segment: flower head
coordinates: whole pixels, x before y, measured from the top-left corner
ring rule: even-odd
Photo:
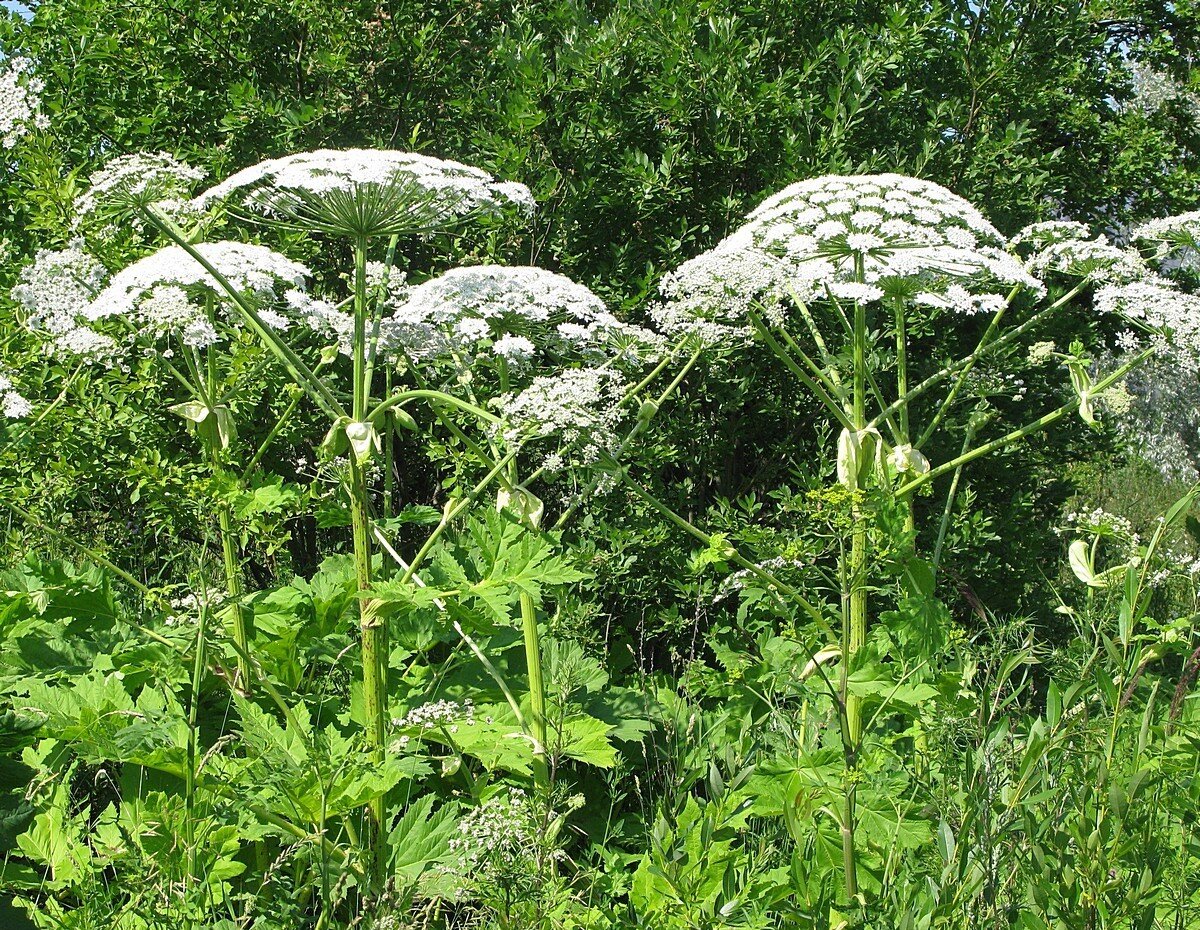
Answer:
[[[444,227],[468,213],[502,213],[513,208],[528,213],[535,207],[531,192],[522,184],[498,181],[485,171],[458,162],[394,150],[352,149],[311,151],[268,160],[242,170],[200,195],[195,202],[203,210],[240,193],[244,207],[312,229],[341,234],[368,235],[417,232]]]
[[[6,419],[20,419],[28,416],[32,409],[32,404],[16,391],[10,375],[4,369],[0,368],[0,413]]]
[[[125,316],[157,333],[176,332],[188,345],[203,346],[214,342],[217,336],[205,312],[203,297],[209,294],[218,306],[226,305],[225,295],[217,286],[208,270],[182,247],[170,246],[149,255],[115,274],[107,285],[85,309],[83,315],[93,322],[116,316]],[[264,302],[274,299],[285,290],[302,287],[309,272],[307,268],[263,246],[233,242],[216,242],[197,245],[195,250],[234,287]],[[259,310],[264,320],[278,328],[286,328],[290,318]]]
[[[48,118],[40,111],[40,96],[44,86],[42,81],[31,74],[32,64],[30,59],[23,57],[15,57],[8,60],[5,68],[0,73],[0,144],[6,149],[11,149],[32,129],[44,129],[48,127]]]
[[[652,332],[619,321],[592,291],[564,276],[537,267],[475,266],[456,268],[408,290],[381,327],[381,345],[391,353],[421,364],[473,367],[476,362],[496,357],[523,367],[537,360],[602,362],[619,356],[636,346],[652,352],[659,342]]]
[[[873,284],[892,278],[919,278],[923,281],[957,279],[1011,286],[1017,283],[1038,291],[1041,285],[1004,251],[1005,239],[969,202],[934,183],[894,174],[852,176],[828,176],[795,183],[771,197],[748,215],[747,222],[729,238],[738,244],[752,245],[778,256],[787,268],[789,279],[803,300],[821,296],[825,287],[836,282],[858,282],[856,266],[860,266],[863,282]]]
[[[135,153],[114,158],[89,178],[89,188],[75,200],[76,225],[110,209],[122,210],[135,203],[153,204],[174,219],[184,218],[192,208],[189,201],[191,185],[205,177],[207,172],[188,165],[170,154],[160,153]]]
[[[498,398],[495,404],[503,419],[500,434],[508,441],[524,441],[554,437],[562,446],[572,449],[580,464],[593,464],[604,450],[611,449],[616,443],[616,428],[622,416],[621,406],[625,383],[618,373],[605,369],[580,368],[565,370],[555,375],[537,377],[522,391]],[[565,466],[567,461],[557,455],[548,466],[548,471],[556,470],[550,465]]]
[[[978,313],[980,300],[965,301],[960,294],[988,295],[1020,285],[1041,293],[1045,288],[1005,247],[1005,239],[969,202],[934,183],[892,174],[852,176],[827,176],[793,184],[771,197],[749,214],[743,225],[714,248],[667,275],[661,284],[662,304],[651,311],[659,325],[669,331],[693,331],[710,341],[745,335],[748,310],[754,309],[770,318],[790,299],[805,302],[833,299],[871,302],[889,294],[926,294],[925,304]]]
[[[103,287],[108,273],[101,263],[82,249],[82,242],[73,242],[65,250],[39,250],[33,262],[22,270],[10,296],[26,311],[25,325],[42,338],[49,351],[108,364],[120,353],[116,340],[92,329],[85,316],[86,309]]]
[[[1171,354],[1181,363],[1195,369],[1200,363],[1200,297],[1182,292],[1163,277],[1150,280],[1104,286],[1095,294],[1095,308],[1102,313],[1118,314],[1132,320],[1143,322],[1150,327],[1162,331],[1169,342]]]

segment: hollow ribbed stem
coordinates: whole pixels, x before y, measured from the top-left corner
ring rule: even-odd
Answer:
[[[908,387],[905,305],[902,298],[897,297],[894,302],[894,322],[897,375],[897,397],[902,398],[907,395]],[[910,443],[909,408],[905,403],[898,412],[898,438],[902,444]],[[911,499],[906,499],[904,503],[905,509],[905,528],[908,533],[915,533],[915,519]]]
[[[519,597],[523,636],[527,665],[530,706],[530,726],[535,743],[533,767],[535,785],[543,791],[549,788],[549,768],[547,762],[547,731],[545,689],[542,666],[536,604],[532,596],[523,591]]]
[[[196,645],[188,711],[187,767],[185,773],[185,841],[187,845],[187,876],[189,885],[199,879],[198,858],[198,848],[195,835],[199,729],[198,715],[200,688],[205,668],[205,639],[209,609],[205,605],[200,612],[197,630]]]
[[[219,531],[221,541],[223,570],[230,604],[231,634],[239,648],[237,658],[237,674],[234,687],[249,695],[255,677],[250,664],[250,649],[246,609],[242,602],[245,593],[241,571],[240,561],[234,534],[232,505],[223,498],[217,508]],[[224,467],[220,431],[213,428],[216,416],[218,377],[215,349],[210,345],[206,350],[206,372],[200,382],[203,386],[202,402],[209,408],[207,428],[201,431],[214,476],[221,474]],[[215,310],[211,296],[206,302],[206,310],[210,324],[216,326]]]
[[[374,761],[383,762],[387,711],[387,644],[386,629],[380,620],[378,600],[368,596],[372,583],[372,548],[368,490],[364,463],[359,461],[355,449],[350,454],[350,493],[353,553],[359,601],[364,718],[368,742]],[[355,422],[364,422],[369,402],[367,326],[368,310],[366,278],[366,239],[357,239],[354,245],[355,270],[354,277],[353,391],[352,417]],[[371,874],[377,886],[382,882],[385,852],[383,839],[386,822],[386,806],[384,797],[376,797],[368,805],[368,826],[366,838]]]
[[[849,586],[849,622],[844,654],[847,664],[852,668],[855,655],[865,645],[867,620],[867,601],[866,570],[868,558],[868,513],[861,500],[861,494],[857,494],[852,507],[852,527],[851,548],[846,579]],[[851,421],[854,429],[861,430],[867,425],[865,412],[867,335],[866,304],[858,300],[854,305],[853,352],[853,379]],[[856,747],[861,740],[862,730],[860,699],[848,693],[846,697],[850,737]]]
[[[865,646],[867,624],[867,567],[869,556],[869,514],[862,495],[861,479],[854,484],[855,495],[851,510],[852,524],[851,548],[848,565],[843,573],[843,590],[848,586],[848,621],[844,624],[843,657],[843,698],[845,706],[846,726],[843,741],[844,765],[844,805],[842,831],[844,881],[848,905],[852,905],[857,897],[856,844],[855,840],[857,759],[862,740],[862,721],[861,698],[850,691],[849,680],[857,653]],[[853,370],[851,417],[853,428],[859,432],[866,427],[867,353],[867,304],[860,300],[855,302],[852,332],[852,358]],[[858,254],[855,259],[856,279],[861,282],[864,278],[864,259]],[[859,468],[859,475],[867,470]]]

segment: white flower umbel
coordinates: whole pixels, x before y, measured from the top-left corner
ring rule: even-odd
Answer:
[[[1200,252],[1200,211],[1193,211],[1182,214],[1153,220],[1134,228],[1131,232],[1131,239],[1154,246],[1155,258],[1168,263],[1181,262],[1186,267],[1195,270]]]
[[[99,261],[84,251],[80,242],[73,242],[66,250],[39,250],[33,263],[23,269],[10,295],[26,312],[24,325],[44,339],[47,350],[56,354],[79,357],[111,366],[120,351],[117,341],[92,329],[85,316],[86,309],[104,285],[108,274]]]
[[[1168,279],[1156,276],[1147,280],[1103,286],[1095,294],[1095,309],[1101,313],[1116,314],[1141,323],[1154,331],[1154,340],[1160,345],[1160,354],[1171,356],[1177,365],[1190,371],[1200,370],[1200,296],[1185,293],[1175,288]]]
[[[105,283],[107,272],[100,262],[83,250],[81,242],[76,241],[64,250],[39,250],[33,263],[22,270],[11,295],[27,312],[26,323],[32,328],[52,333],[62,333],[75,327],[77,318],[92,301]]]
[[[469,813],[460,821],[457,836],[449,840],[449,850],[458,861],[459,868],[464,876],[480,879],[487,877],[479,873],[498,869],[503,872],[505,868],[534,858],[540,844],[542,823],[529,797],[521,789],[511,788],[506,791],[502,790]]]
[[[893,174],[853,176],[828,176],[792,184],[750,213],[745,224],[715,247],[665,277],[660,288],[665,301],[651,312],[660,326],[670,332],[692,331],[711,341],[745,335],[748,309],[771,316],[789,295],[806,302],[835,298],[873,301],[890,292],[938,295],[953,287],[975,294],[990,294],[1021,286],[1042,294],[1044,287],[1005,247],[1005,239],[970,203],[936,184]],[[978,313],[977,303],[962,300],[957,292],[943,300],[926,304]]]
[[[21,419],[27,417],[32,410],[32,404],[16,391],[10,375],[4,369],[0,367],[0,413],[6,419]]]
[[[748,215],[748,222],[730,237],[731,242],[764,250],[778,256],[787,268],[790,281],[803,300],[818,297],[829,284],[855,281],[855,263],[862,262],[864,282],[875,283],[891,278],[917,278],[923,280],[966,279],[985,287],[1021,285],[1040,292],[1042,286],[1005,250],[1005,238],[968,201],[931,182],[893,174],[851,176],[827,176],[794,184],[775,194]]]
[[[126,208],[134,203],[153,204],[177,222],[190,212],[196,212],[189,204],[191,186],[206,177],[207,171],[191,166],[169,154],[161,153],[135,153],[114,158],[89,178],[89,188],[75,201],[76,225],[83,223],[96,214],[112,208]]]
[[[1093,239],[1079,239],[1065,238],[1040,244],[1027,261],[1026,266],[1032,274],[1043,278],[1055,273],[1077,278],[1085,278],[1098,283],[1127,283],[1147,278],[1153,273],[1142,257],[1135,250],[1117,247],[1101,236]]]
[[[200,195],[195,203],[206,209],[237,194],[246,207],[275,216],[294,216],[300,203],[327,199],[334,194],[361,194],[365,188],[385,189],[400,188],[424,203],[418,220],[426,224],[476,211],[494,213],[514,208],[529,213],[535,205],[531,192],[522,184],[498,181],[485,171],[461,163],[403,151],[364,149],[318,150],[268,160],[238,172]]]
[[[40,110],[40,96],[45,84],[31,73],[32,63],[29,58],[15,57],[8,60],[0,74],[0,144],[6,149],[12,149],[31,129],[48,129],[48,118]]]
[[[744,341],[753,331],[746,319],[746,309],[753,304],[769,317],[774,318],[787,295],[788,282],[784,267],[777,259],[753,247],[738,247],[724,243],[688,261],[665,276],[660,283],[661,301],[651,308],[651,317],[660,330],[670,335],[691,334],[708,345]],[[823,268],[832,273],[832,267],[825,263]]]
[[[421,705],[411,709],[402,717],[394,718],[391,722],[393,727],[399,730],[429,731],[445,728],[453,735],[460,724],[471,726],[475,725],[475,710],[472,700],[468,698],[461,702],[442,700]]]
[[[1094,238],[1090,228],[1082,223],[1070,220],[1052,220],[1035,222],[1026,226],[1010,239],[1009,247],[1014,250],[1020,246],[1030,246],[1037,247],[1065,240],[1086,241]]]
[[[616,446],[616,428],[622,416],[620,405],[623,396],[624,380],[618,373],[604,369],[581,368],[565,370],[555,375],[535,377],[524,391],[498,398],[495,404],[504,421],[500,429],[501,435],[509,442],[554,437],[565,447],[574,449],[579,461],[586,464],[594,463],[601,452]],[[568,463],[556,456],[545,466],[552,471]]]
[[[143,258],[114,275],[108,284],[85,309],[83,315],[92,322],[121,315],[158,333],[176,332],[186,344],[198,347],[213,343],[216,336],[204,315],[204,296],[211,296],[217,306],[226,306],[225,295],[202,264],[181,247],[170,246]],[[302,287],[309,272],[306,267],[260,245],[232,242],[216,242],[196,245],[197,252],[230,282],[232,286],[264,303],[274,299],[283,291]],[[285,329],[290,318],[268,312],[260,313],[266,324]]]
[[[536,267],[479,266],[456,268],[413,288],[381,326],[381,343],[385,351],[424,363],[448,361],[467,366],[490,355],[524,366],[541,357],[548,361],[603,360],[640,346],[644,355],[653,351],[660,341],[652,332],[619,321],[589,289],[560,274]]]

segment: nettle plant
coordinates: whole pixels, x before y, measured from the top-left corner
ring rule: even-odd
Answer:
[[[834,641],[811,640],[803,646],[809,662],[800,677],[823,688],[842,761],[841,771],[793,760],[793,787],[813,794],[813,820],[788,815],[798,843],[807,844],[831,821],[840,836],[844,904],[861,903],[886,880],[895,853],[920,839],[904,822],[903,790],[870,783],[897,720],[908,719],[917,756],[923,743],[921,712],[938,693],[937,652],[946,637],[945,611],[934,600],[935,574],[964,466],[1041,431],[1074,412],[1093,424],[1097,402],[1151,356],[1193,359],[1196,327],[1191,298],[1156,276],[1140,255],[1091,236],[1079,224],[1037,224],[1009,242],[968,202],[930,181],[887,175],[823,177],[794,184],[766,200],[726,240],[666,276],[653,317],[666,334],[689,333],[716,356],[768,350],[809,390],[838,432],[835,472],[847,505],[846,535],[830,585],[840,593],[836,604],[818,606],[800,594],[776,563],[745,567],[784,609]],[[1109,371],[1099,373],[1079,343],[1064,351],[1043,343],[1033,352],[1039,362],[1056,360],[1066,367],[1074,396],[1053,410],[1030,412],[1027,422],[996,437],[986,435],[996,414],[989,393],[1023,394],[1005,368],[1013,349],[1069,304],[1094,290],[1094,310],[1127,321],[1126,355]],[[988,320],[974,348],[957,359],[912,365],[909,334],[953,327],[976,316]],[[916,524],[911,500],[944,476],[951,478],[936,534]],[[931,462],[925,452],[932,437],[957,421],[962,451],[947,461]],[[871,597],[887,577],[899,579],[901,602],[872,608]],[[677,518],[676,523],[710,545],[713,537]],[[864,780],[869,802],[862,808],[858,792]],[[1048,278],[1065,282],[1049,297]]]
[[[463,757],[532,777],[544,835],[553,835],[552,786],[561,760],[612,765],[611,729],[567,697],[595,689],[571,683],[580,666],[555,642],[550,653],[561,673],[549,701],[538,607],[546,587],[582,581],[584,575],[559,556],[536,485],[564,479],[555,529],[620,474],[619,459],[700,357],[687,333],[670,343],[656,333],[619,321],[589,289],[538,267],[460,266],[411,285],[396,258],[410,241],[427,249],[437,234],[526,216],[534,205],[529,190],[465,165],[399,151],[327,150],[268,160],[192,197],[198,172],[168,155],[122,156],[97,174],[77,205],[79,241],[38,255],[13,292],[27,326],[53,354],[120,374],[131,358],[149,358],[182,396],[168,411],[189,423],[214,474],[237,488],[254,488],[274,442],[305,400],[327,420],[319,451],[340,482],[349,517],[358,636],[334,661],[357,648],[359,672],[348,717],[360,723],[366,751],[360,762],[343,729],[318,728],[310,707],[270,670],[279,666],[253,628],[303,589],[317,598],[317,584],[247,595],[240,528],[227,496],[214,499],[226,591],[190,595],[198,620],[187,654],[194,661],[193,688],[230,653],[238,669],[229,678],[249,753],[245,763],[208,761],[209,777],[200,779],[193,697],[184,771],[189,805],[205,785],[216,793],[246,777],[265,785],[290,776],[308,785],[307,766],[336,785],[304,805],[287,788],[257,813],[293,838],[317,830],[322,864],[339,863],[365,892],[378,895],[397,875],[387,871],[412,829],[423,835],[454,813],[450,806],[427,822],[428,805],[396,821],[395,787],[423,770],[422,747],[441,746],[444,774],[464,777],[474,796],[485,799],[496,789],[474,775]],[[503,693],[507,708],[478,709],[445,700],[398,707],[397,699],[437,684],[395,680],[389,626],[418,627],[418,616],[452,631]],[[392,450],[397,438],[421,435],[420,416],[442,431],[441,451],[451,450],[453,491],[424,541],[406,558],[390,532],[425,514],[398,498]],[[269,363],[288,372],[296,394],[253,453],[237,441],[245,387]],[[241,241],[254,233],[289,242],[347,243],[349,294],[321,292],[315,271],[264,245]],[[515,694],[483,638],[508,622],[515,601],[527,679],[524,698]],[[114,270],[92,252],[142,250],[157,234],[170,243]],[[182,610],[108,563],[175,624]],[[480,519],[471,510],[487,493],[495,502]],[[288,740],[299,740],[304,752],[279,755]],[[367,829],[360,835],[353,818],[365,807]],[[352,842],[351,854],[329,838],[344,835]],[[331,914],[331,890],[323,884],[325,912]]]

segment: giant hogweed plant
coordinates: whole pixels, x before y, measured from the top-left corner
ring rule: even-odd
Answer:
[[[156,355],[166,373],[187,392],[171,410],[193,424],[215,469],[225,468],[236,438],[236,400],[224,375],[219,345],[231,333],[257,337],[330,423],[321,449],[329,457],[345,457],[359,613],[363,723],[373,759],[382,766],[390,752],[389,731],[415,726],[390,713],[387,627],[389,611],[434,608],[453,617],[454,628],[499,684],[532,751],[534,781],[543,795],[549,788],[553,763],[536,603],[541,584],[578,580],[579,574],[555,568],[534,550],[524,553],[523,574],[515,574],[528,680],[527,714],[465,627],[454,587],[428,585],[420,572],[454,522],[491,486],[498,486],[497,504],[532,534],[541,524],[543,505],[528,486],[536,479],[572,472],[584,475],[584,497],[611,477],[597,468],[628,445],[695,362],[696,352],[664,389],[647,393],[691,338],[669,349],[651,332],[619,322],[589,290],[541,268],[457,268],[410,289],[395,266],[396,250],[407,237],[428,235],[529,201],[528,191],[462,165],[395,152],[325,151],[272,160],[234,176],[192,201],[170,196],[191,179],[187,169],[164,156],[123,158],[100,175],[87,196],[89,210],[103,196],[117,212],[161,231],[172,243],[112,275],[78,247],[40,255],[16,294],[29,312],[28,322],[55,350],[111,365],[127,342]],[[383,528],[394,513],[392,431],[416,425],[408,409],[424,402],[444,428],[487,472],[467,493],[448,502],[433,532],[407,561],[390,542]],[[198,240],[211,226],[210,207],[224,213],[224,222],[349,240],[353,250],[352,293],[335,304],[305,291],[308,269],[263,246]],[[223,503],[218,515],[239,691],[262,685],[291,729],[313,736],[296,709],[268,682],[253,653],[231,520]],[[384,832],[390,821],[385,778],[368,801],[368,885],[379,888],[386,859]],[[292,403],[241,472],[246,481],[295,407]],[[384,465],[383,513],[375,512],[368,474],[380,459]],[[305,361],[310,331],[333,342],[314,364]],[[500,613],[504,595],[479,593],[494,577],[468,588]],[[397,564],[389,578],[376,578],[379,549]],[[348,355],[349,385],[338,374],[337,357]],[[529,547],[498,530],[502,544]],[[514,559],[494,552],[492,568]],[[253,709],[239,697],[238,706],[249,720]],[[631,435],[619,437],[622,422],[632,422]],[[557,518],[560,527],[575,509],[570,506]],[[436,559],[427,568],[441,580]]]
[[[857,789],[871,726],[898,714],[914,717],[916,745],[922,744],[919,705],[931,695],[929,657],[896,655],[897,640],[885,627],[872,630],[870,594],[884,570],[871,557],[885,526],[894,535],[887,548],[921,547],[929,531],[915,524],[911,499],[945,476],[951,479],[929,563],[910,552],[904,574],[912,596],[932,598],[933,580],[962,471],[970,463],[1030,436],[1076,412],[1088,423],[1095,423],[1097,401],[1155,353],[1194,365],[1194,300],[1157,275],[1138,254],[1082,234],[1071,224],[1037,224],[1009,243],[971,204],[933,183],[894,175],[819,178],[800,182],[769,198],[730,237],[665,277],[655,319],[666,333],[691,332],[717,354],[751,347],[772,352],[808,390],[838,431],[836,474],[849,499],[849,543],[838,559],[833,583],[841,595],[835,610],[819,610],[763,565],[755,571],[772,595],[837,639],[809,646],[806,674],[824,683],[843,753],[843,773],[825,810],[841,830],[844,903],[853,906],[864,901],[858,840]],[[1129,353],[1111,371],[1097,373],[1078,344],[1063,352],[1042,345],[1041,355],[1058,359],[1067,370],[1074,397],[1001,436],[988,437],[989,405],[979,375],[995,359],[1093,288],[1096,310],[1127,320]],[[983,314],[988,321],[975,348],[960,358],[915,367],[910,359],[908,333]],[[955,413],[967,421],[960,453],[947,461],[930,462],[923,449]],[[712,545],[712,537],[675,515],[679,527]],[[665,513],[666,509],[625,473],[634,492]],[[1042,276],[1069,279],[1051,295]],[[879,519],[898,508],[902,522]]]

